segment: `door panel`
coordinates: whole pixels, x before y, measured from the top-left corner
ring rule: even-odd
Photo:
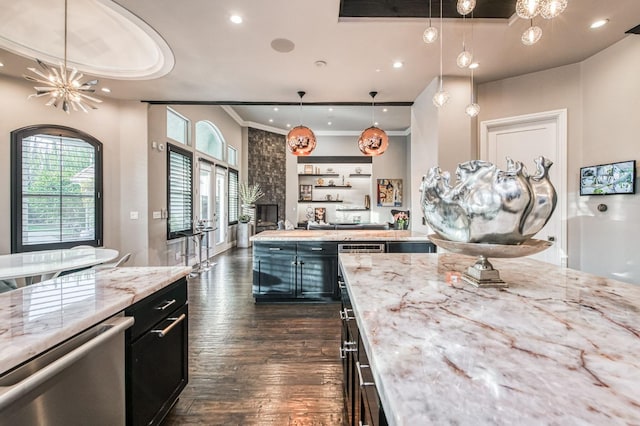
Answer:
[[[563,222],[566,222],[565,213],[562,203],[566,203],[566,192],[564,186],[566,178],[566,149],[562,138],[566,139],[566,127],[562,123],[555,114],[541,114],[535,118],[525,116],[485,122],[482,126],[486,133],[482,135],[484,144],[482,151],[486,157],[482,158],[493,163],[502,169],[506,169],[506,156],[510,157],[516,161],[521,161],[525,166],[529,174],[536,174],[534,159],[541,155],[552,160],[554,164],[549,171],[549,175],[558,195],[558,204],[550,220],[541,231],[536,234],[533,238],[554,241],[553,246],[546,250],[530,257],[550,263],[565,266],[566,262],[566,240]],[[563,137],[561,131],[565,132]]]

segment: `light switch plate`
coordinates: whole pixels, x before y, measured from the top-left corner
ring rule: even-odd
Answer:
[[[137,220],[139,218],[139,214],[138,211],[131,211],[130,214],[130,219],[133,220]]]
[[[153,219],[161,219],[161,212],[159,211],[153,211]]]

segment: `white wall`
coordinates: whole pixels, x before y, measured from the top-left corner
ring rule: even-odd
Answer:
[[[0,76],[0,117],[0,136],[0,201],[0,233],[5,236],[0,241],[0,253],[5,254],[10,253],[10,132],[26,126],[42,124],[54,124],[75,128],[91,135],[103,143],[104,153],[104,246],[117,249],[122,253],[131,252],[135,254],[140,253],[144,262],[144,248],[146,241],[141,242],[137,239],[139,228],[123,221],[122,216],[131,209],[143,210],[144,204],[137,204],[137,199],[146,197],[146,187],[135,177],[138,172],[128,167],[134,164],[146,171],[145,161],[138,156],[140,147],[146,138],[146,117],[145,106],[137,102],[111,102],[108,98],[101,96],[104,102],[99,105],[99,109],[88,113],[76,112],[66,114],[62,110],[46,106],[43,99],[26,99],[34,91],[31,84],[23,80]],[[130,160],[126,165],[120,163],[124,156]],[[123,195],[122,186],[127,186],[127,193]],[[134,257],[130,264],[135,264],[138,260]]]
[[[568,263],[570,267],[609,277],[640,284],[640,256],[635,246],[640,237],[640,195],[596,197],[579,197],[579,167],[622,160],[639,159],[640,150],[637,136],[640,132],[640,121],[636,118],[640,105],[640,80],[637,76],[637,70],[640,66],[640,37],[631,35],[609,48],[580,63],[480,85],[478,89],[478,102],[481,106],[480,121],[564,108],[568,109],[568,224]],[[609,210],[602,214],[595,207],[601,203],[609,204]]]
[[[411,194],[406,188],[406,183],[410,177],[406,162],[408,147],[407,136],[390,136],[388,149],[381,156],[373,157],[371,195],[371,222],[380,223],[390,222],[392,218],[390,213],[391,207],[376,207],[376,193],[375,188],[377,178],[402,178],[405,185],[403,197],[403,206],[397,209],[408,209],[411,205]],[[363,156],[357,145],[359,135],[337,136],[317,135],[317,145],[310,158],[314,156]],[[297,204],[298,192],[297,157],[287,152],[287,182],[286,205],[286,218],[295,225],[298,220]]]
[[[461,78],[444,78],[444,89],[450,93],[451,99],[446,105],[439,109],[433,105],[432,98],[439,88],[439,81],[436,77],[416,99],[412,107],[410,148],[411,154],[410,164],[411,206],[413,218],[411,222],[411,229],[418,232],[431,233],[429,227],[422,224],[422,212],[420,204],[420,185],[423,177],[431,167],[438,166],[444,171],[449,171],[454,178],[457,164],[477,158],[476,119],[472,119],[465,114],[465,107],[470,101],[470,88],[469,79]]]
[[[242,136],[242,128],[219,106],[195,105],[172,105],[172,109],[190,120],[192,140],[192,146],[185,146],[173,141],[169,141],[166,135],[166,105],[150,105],[148,119],[148,131],[149,135],[145,151],[148,155],[149,169],[148,200],[149,216],[154,211],[161,211],[167,208],[166,185],[166,147],[163,152],[152,148],[152,142],[165,144],[169,142],[194,152],[194,185],[199,178],[197,166],[200,154],[195,151],[195,125],[198,121],[207,120],[214,124],[221,132],[227,144],[237,149],[239,165],[234,167],[240,171],[239,178],[241,182],[246,180],[246,168],[241,168],[242,163],[246,161]],[[184,258],[177,257],[184,253],[185,246],[183,238],[167,241],[167,218],[157,219],[150,218],[149,223],[148,241],[149,249],[148,264],[153,265],[169,265],[184,264]],[[228,231],[224,248],[230,247],[235,238],[235,230],[232,226]],[[196,261],[193,249],[194,245],[190,243],[191,264]],[[195,200],[197,196],[194,191],[194,209],[198,206]]]

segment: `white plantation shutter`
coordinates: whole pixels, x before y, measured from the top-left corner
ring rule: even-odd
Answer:
[[[192,154],[188,151],[167,143],[168,149],[167,177],[168,207],[168,239],[178,238],[184,236],[180,233],[192,232],[193,203],[193,165]]]
[[[238,171],[233,169],[229,169],[228,180],[228,221],[229,225],[237,223],[239,216],[239,184]]]

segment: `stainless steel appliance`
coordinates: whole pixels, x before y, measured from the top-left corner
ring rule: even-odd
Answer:
[[[354,242],[352,243],[346,243],[338,244],[338,253],[385,253],[385,243]]]
[[[33,425],[61,426],[86,425],[116,426],[125,424],[125,330],[133,325],[134,319],[120,315],[104,321],[19,367],[6,373],[0,377],[0,426]]]

